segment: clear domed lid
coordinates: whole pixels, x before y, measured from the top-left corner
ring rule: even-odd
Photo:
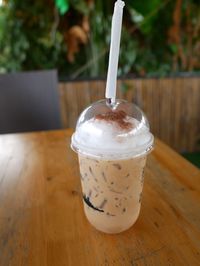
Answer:
[[[109,103],[107,100],[101,100],[94,103],[85,109],[81,114],[78,119],[75,132],[72,137],[71,146],[74,151],[93,157],[106,158],[110,159],[113,158],[118,159],[130,157],[140,156],[151,151],[153,144],[153,135],[150,133],[148,120],[142,111],[135,105],[124,100],[116,100],[114,104]]]

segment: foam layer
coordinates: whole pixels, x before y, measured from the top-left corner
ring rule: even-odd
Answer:
[[[73,137],[73,142],[77,144],[74,144],[81,149],[87,148],[86,152],[90,152],[98,155],[98,153],[109,154],[113,154],[127,153],[137,151],[141,148],[144,153],[144,149],[152,140],[152,135],[146,125],[127,115],[124,120],[125,121],[132,125],[128,128],[122,129],[116,122],[112,121],[98,120],[100,119],[93,118],[79,125]]]

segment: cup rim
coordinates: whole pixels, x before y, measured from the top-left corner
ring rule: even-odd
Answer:
[[[124,152],[118,150],[110,152],[104,152],[106,151],[102,149],[102,150],[98,148],[98,152],[91,148],[89,148],[85,145],[78,143],[77,142],[75,138],[75,132],[72,136],[71,141],[71,149],[77,153],[80,154],[90,157],[101,159],[123,159],[139,157],[149,154],[153,149],[154,147],[154,138],[153,134],[150,133],[151,138],[150,139],[148,142],[130,151]]]

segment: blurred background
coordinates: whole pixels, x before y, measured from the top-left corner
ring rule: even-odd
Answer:
[[[137,104],[145,111],[150,122],[152,131],[155,135],[198,165],[200,164],[200,120],[199,115],[200,109],[200,0],[126,0],[124,11],[118,74],[118,97],[124,98]],[[56,69],[58,74],[57,85],[58,100],[61,123],[47,128],[22,127],[17,129],[1,131],[1,133],[19,132],[42,129],[75,127],[76,120],[81,111],[90,103],[104,97],[105,81],[107,70],[112,16],[114,1],[88,0],[37,0],[33,1],[11,0],[0,0],[0,81],[4,79],[0,85],[0,89],[9,80],[9,89],[17,79],[23,88],[25,79],[31,88],[33,77],[23,75],[18,79],[12,75],[20,72],[35,71],[39,72]],[[41,82],[34,86],[41,89],[49,84],[44,85],[42,75],[36,78]],[[8,121],[6,114],[10,112],[2,109],[3,117],[0,123],[4,120]],[[51,101],[48,105],[51,109],[53,105]],[[1,90],[0,98],[3,94],[3,90]],[[56,73],[50,72],[51,76]],[[10,92],[9,97],[13,98]],[[37,106],[31,109],[36,110]],[[51,83],[53,85],[56,78]]]
[[[60,78],[104,77],[106,76],[110,37],[111,23],[114,1],[88,0],[46,0],[40,1],[0,0],[0,73],[27,70],[36,70],[57,68]],[[151,0],[147,1],[141,0],[126,0],[126,5],[124,11],[119,72],[120,76],[130,75],[135,76],[162,76],[184,72],[195,72],[200,70],[200,37],[200,0]]]

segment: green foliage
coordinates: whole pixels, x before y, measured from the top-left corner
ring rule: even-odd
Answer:
[[[71,5],[74,9],[82,14],[87,15],[90,13],[90,9],[87,4],[86,1],[80,0],[70,0],[70,3]]]
[[[128,74],[134,67],[135,62],[137,57],[138,43],[138,42],[136,39],[132,38],[131,37],[127,29],[125,27],[122,32],[121,39],[121,50],[120,54],[119,61],[118,75],[120,76]],[[126,53],[121,52],[123,51],[126,51]]]
[[[54,68],[58,62],[62,64],[63,59],[62,59],[66,52],[63,42],[63,37],[61,33],[57,31],[53,34],[53,16],[52,9],[54,6],[48,6],[48,0],[46,3],[39,1],[34,1],[31,6],[30,1],[10,0],[7,5],[0,8],[0,47],[1,51],[0,56],[0,72],[37,69]]]
[[[131,14],[132,12],[132,18],[133,22],[137,23],[136,19],[141,17],[142,18],[148,17],[148,21],[142,25],[141,24],[140,30],[145,34],[150,34],[154,25],[155,18],[159,15],[156,11],[158,7],[162,5],[163,1],[164,0],[153,0],[149,1],[141,0],[133,0],[135,1],[130,0],[128,1],[127,1],[129,8]],[[143,21],[141,20],[137,21],[139,22],[139,23]],[[148,16],[151,14],[153,14],[152,16]]]
[[[42,69],[57,68],[61,76],[90,77],[105,76],[107,72],[107,68],[110,42],[111,20],[113,11],[113,1],[90,0],[37,0],[33,1],[9,0],[5,5],[0,7],[0,72],[6,72],[37,69]],[[173,25],[173,15],[175,8],[176,1],[168,0],[151,0],[147,1],[143,0],[126,0],[126,5],[124,11],[118,74],[122,76],[127,74],[146,75],[148,76],[157,75],[163,76],[172,72],[174,68],[174,60],[177,60],[176,70],[180,71],[185,70],[185,66],[180,63],[179,52],[180,46],[184,47],[182,52],[188,62],[193,62],[190,60],[198,61],[199,33],[199,22],[200,8],[197,0],[183,0],[183,4],[181,8],[180,45],[173,40],[169,41],[169,30]],[[75,57],[75,62],[71,63],[67,60],[67,54],[69,51],[68,41],[69,37],[68,35],[69,29],[73,26],[83,27],[82,22],[85,17],[89,19],[89,32],[87,32],[88,40],[86,44],[79,44],[79,51]],[[188,25],[198,33],[192,35],[188,30]],[[193,68],[199,70],[198,64],[194,67]],[[186,13],[190,10],[189,15]],[[193,58],[190,58],[192,53]]]
[[[69,7],[69,5],[68,0],[55,0],[55,3],[61,15],[63,15],[68,11]]]
[[[3,7],[3,8],[0,9],[0,42],[0,70],[1,72],[12,71],[16,71],[21,69],[21,65],[24,61],[26,57],[26,53],[29,47],[29,44],[27,39],[24,33],[20,30],[22,22],[20,20],[16,21],[12,20],[9,19],[9,13],[7,9]]]

